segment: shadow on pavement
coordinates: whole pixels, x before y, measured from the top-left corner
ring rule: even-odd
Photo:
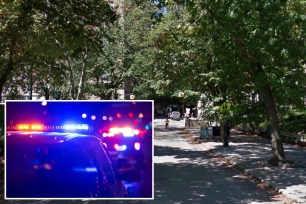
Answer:
[[[159,163],[155,163],[154,168],[154,200],[98,200],[94,201],[66,200],[55,200],[51,201],[45,200],[41,201],[23,200],[16,200],[6,201],[3,203],[18,204],[88,204],[137,203],[161,203],[165,204],[182,203],[235,203],[268,202],[275,202],[274,196],[268,194],[263,190],[256,186],[256,184],[252,185],[249,180],[235,173],[216,158],[212,158],[209,154],[203,151],[193,149],[189,150],[166,146],[154,146],[155,157],[162,157],[171,158],[171,160]],[[155,131],[162,131],[165,138],[170,137],[175,137],[172,135],[168,135],[166,131],[162,128],[155,128]],[[173,127],[168,131],[182,131],[182,129]]]
[[[201,151],[183,150],[178,148],[155,146],[155,156],[160,156],[171,155],[173,158],[178,160],[177,163],[175,161],[155,164],[155,196],[154,194],[155,200],[141,200],[137,201],[133,200],[126,200],[122,201],[116,200],[107,200],[85,201],[76,200],[72,201],[68,200],[63,201],[59,200],[49,201],[19,201],[15,200],[9,201],[5,201],[5,203],[24,204],[75,204],[82,203],[86,204],[103,203],[107,204],[116,203],[163,203],[167,204],[178,203],[248,203],[258,201],[273,202],[273,195],[270,196],[254,185],[244,185],[245,179],[238,176],[233,176],[232,170],[227,167],[223,167],[227,170],[220,170],[221,163],[217,168],[218,160],[216,159],[212,159],[206,154]],[[247,191],[252,193],[246,193],[245,188],[252,188]],[[186,162],[179,162],[181,158]]]
[[[253,135],[246,135],[232,131],[230,138],[230,147],[224,148],[221,142],[216,142],[210,139],[202,141],[201,146],[217,155],[220,155],[227,160],[235,164],[257,178],[264,181],[291,200],[300,203],[306,203],[306,186],[305,182],[306,178],[306,148],[296,145],[283,143],[284,149],[286,155],[286,159],[290,161],[291,165],[284,164],[279,166],[274,166],[268,163],[272,156],[271,143],[270,139],[268,139]],[[187,132],[194,136],[199,135],[199,130],[195,129],[188,129]]]

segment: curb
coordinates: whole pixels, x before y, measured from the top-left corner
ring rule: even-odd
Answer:
[[[281,192],[280,189],[279,189],[271,184],[267,181],[257,176],[256,176],[248,170],[240,166],[240,165],[233,161],[224,157],[223,155],[215,152],[214,150],[210,149],[205,144],[201,143],[199,144],[203,147],[205,147],[203,149],[208,152],[213,156],[217,158],[219,158],[226,162],[229,166],[231,168],[238,173],[243,175],[247,177],[249,179],[253,181],[261,187],[261,188],[265,189],[274,194],[277,194],[282,196],[286,203],[291,204],[298,204],[300,203],[296,200],[289,197]]]
[[[267,190],[274,194],[278,194],[278,195],[282,196],[282,200],[283,200],[288,204],[299,204],[300,202],[282,193],[278,188],[271,184],[267,181],[257,176],[256,176],[248,170],[244,168],[237,163],[227,158],[221,154],[216,152],[203,143],[203,141],[198,140],[199,136],[195,136],[186,130],[184,130],[184,134],[185,133],[187,137],[184,138],[188,139],[186,140],[192,144],[200,144],[204,151],[206,151],[213,156],[222,160],[231,168],[240,174],[244,175],[245,176],[256,183],[257,184],[262,188]]]

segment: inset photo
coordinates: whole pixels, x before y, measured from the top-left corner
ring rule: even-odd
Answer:
[[[153,199],[153,101],[6,101],[5,110],[6,133],[5,138],[5,199],[124,199],[128,200]]]

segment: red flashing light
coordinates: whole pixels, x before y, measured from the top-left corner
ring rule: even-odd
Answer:
[[[102,131],[100,128],[99,133],[104,137],[114,137],[119,134],[121,134],[125,137],[143,136],[147,131],[137,129],[133,129],[129,127],[120,128],[116,127],[109,128],[109,129],[104,127]]]
[[[145,132],[144,134],[144,131],[141,130],[138,135],[139,136],[144,136]]]
[[[19,124],[18,126],[17,124],[17,129],[20,130],[29,130],[29,125],[27,124]]]
[[[133,118],[133,113],[130,112],[128,115],[130,118]]]
[[[18,124],[15,126],[7,126],[7,130],[16,131],[55,131],[61,130],[66,131],[81,131],[88,130],[88,128],[89,128],[87,124],[67,124],[60,126],[46,126],[42,124]]]
[[[121,113],[117,113],[116,116],[117,118],[121,118],[122,117]]]
[[[43,130],[43,125],[41,124],[18,124],[17,127],[18,130]]]

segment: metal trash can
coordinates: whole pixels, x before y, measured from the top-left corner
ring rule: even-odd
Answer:
[[[208,133],[208,127],[201,127],[200,132],[200,138],[203,139],[208,138],[209,134]]]
[[[208,138],[208,123],[204,121],[202,121],[204,122],[200,124],[201,128],[200,131],[201,135],[200,133],[200,138],[203,139]]]
[[[213,126],[212,129],[212,135],[215,136],[221,136],[220,131],[221,130],[219,126]]]

